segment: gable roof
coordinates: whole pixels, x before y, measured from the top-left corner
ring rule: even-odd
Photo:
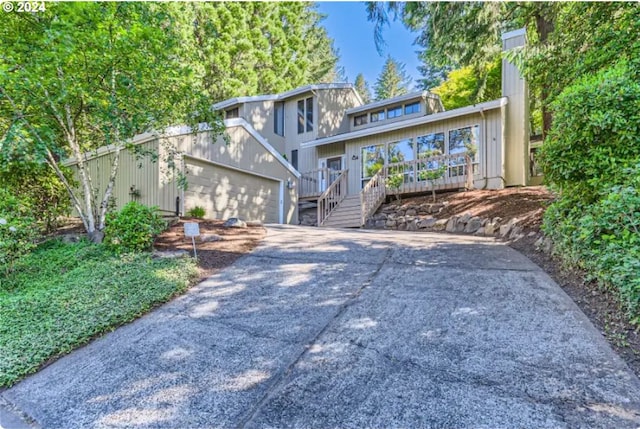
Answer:
[[[308,92],[316,90],[339,89],[352,89],[360,104],[364,104],[359,94],[352,83],[322,83],[303,86],[292,90],[277,94],[272,94],[252,96],[239,97],[228,99],[213,105],[214,110],[219,110],[234,106],[241,103],[267,101],[278,101],[283,100]]]

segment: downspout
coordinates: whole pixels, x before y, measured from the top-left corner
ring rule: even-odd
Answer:
[[[488,143],[487,138],[486,121],[486,117],[483,109],[481,108],[479,112],[482,118],[482,130],[484,146],[483,162],[484,166],[483,173],[484,171],[484,184],[482,188],[483,190],[487,189],[488,183],[487,170],[488,172]]]

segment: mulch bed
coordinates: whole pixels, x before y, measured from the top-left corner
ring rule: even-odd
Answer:
[[[191,239],[184,236],[184,222],[198,222],[201,236],[214,234],[222,237],[221,241],[206,242],[196,239],[196,246],[198,257],[198,265],[200,272],[200,280],[204,279],[223,268],[230,265],[243,255],[252,251],[259,243],[266,233],[265,229],[260,226],[249,226],[245,228],[224,228],[222,220],[213,220],[191,219],[185,218],[172,225],[169,229],[158,236],[154,244],[154,248],[161,251],[174,250],[185,250],[193,253],[193,247]]]

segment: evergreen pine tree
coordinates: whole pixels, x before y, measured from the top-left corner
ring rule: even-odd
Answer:
[[[389,55],[378,78],[374,87],[374,92],[376,101],[390,98],[405,94],[409,91],[409,86],[411,82],[411,78],[405,73],[405,65],[395,60]]]
[[[362,99],[365,104],[371,102],[371,92],[369,86],[364,77],[362,73],[359,73],[355,80],[355,87],[357,91],[360,95]]]

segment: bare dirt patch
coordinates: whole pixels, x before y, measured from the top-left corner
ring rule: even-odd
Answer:
[[[198,257],[198,265],[200,272],[200,279],[202,280],[223,268],[230,265],[243,255],[252,251],[259,243],[266,233],[265,229],[261,226],[249,226],[245,228],[226,228],[222,226],[224,222],[220,220],[182,219],[158,236],[154,244],[154,248],[161,251],[185,250],[193,253],[193,247],[191,239],[184,236],[184,222],[198,222],[201,236],[210,235],[219,235],[222,240],[205,242],[200,239],[196,239],[196,246]]]

